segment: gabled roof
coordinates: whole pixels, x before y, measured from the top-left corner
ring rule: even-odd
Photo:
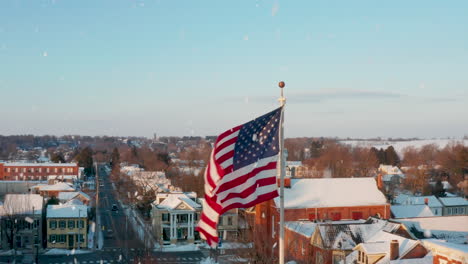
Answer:
[[[321,178],[319,179],[291,179],[291,188],[284,188],[284,205],[286,209],[305,208],[338,207],[356,206],[377,205],[383,205],[387,203],[385,196],[378,189],[374,178]],[[279,207],[279,197],[274,199],[277,207]]]
[[[320,224],[318,227],[323,243],[324,247],[328,248],[344,250],[352,250],[355,246],[368,240],[385,226],[385,221],[380,221],[375,223],[367,224]]]
[[[468,243],[468,216],[440,216],[438,217],[415,218],[399,219],[395,219],[394,221],[402,223],[406,228],[414,237],[419,239],[436,238],[445,240],[449,242],[461,244]]]
[[[162,209],[168,209],[172,210],[177,208],[182,202],[186,204],[194,210],[198,208],[201,208],[201,205],[197,203],[190,199],[190,197],[184,193],[169,193],[166,197],[166,199],[160,203],[159,204],[155,204],[157,208]]]
[[[392,205],[391,207],[391,211],[394,216],[394,218],[405,218],[424,217],[431,217],[435,215],[433,213],[427,205]]]
[[[400,194],[395,198],[395,202],[398,204],[417,205],[424,205],[425,203],[426,198],[428,202],[428,206],[432,208],[435,207],[441,207],[443,206],[439,200],[434,196],[413,196],[405,194]]]
[[[77,192],[61,192],[59,193],[57,198],[60,200],[65,201],[71,200],[72,199],[79,195],[81,195],[86,198],[84,199],[91,200],[91,198],[86,193],[79,191]]]
[[[290,221],[285,223],[285,228],[286,228],[304,236],[310,239],[317,225],[316,223],[308,221]]]

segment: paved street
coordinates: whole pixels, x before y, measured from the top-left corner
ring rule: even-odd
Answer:
[[[99,191],[99,198],[97,214],[100,218],[100,227],[96,228],[101,230],[104,238],[102,249],[87,254],[71,255],[39,255],[39,263],[76,264],[80,263],[85,264],[110,263],[176,263],[199,263],[204,256],[202,252],[198,251],[188,252],[156,252],[145,249],[144,244],[138,237],[135,228],[127,218],[120,204],[116,198],[116,194],[109,179],[109,175],[105,171],[103,165],[98,165]],[[17,256],[17,263],[33,263],[33,255]],[[12,257],[4,256],[0,256],[0,263],[12,263]],[[113,204],[117,205],[117,210],[112,210]]]

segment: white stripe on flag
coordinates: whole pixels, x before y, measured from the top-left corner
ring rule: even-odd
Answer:
[[[216,229],[214,229],[202,220],[200,220],[198,224],[198,227],[202,229],[214,237],[218,237]]]
[[[215,159],[217,160],[218,159],[225,154],[233,150],[234,150],[235,144],[235,143],[232,144],[224,148],[215,155]]]
[[[219,165],[224,169],[233,164],[233,158],[230,158],[228,159]]]
[[[271,162],[277,161],[279,155],[275,155],[270,157],[264,158],[259,160],[255,163],[250,164],[233,172],[227,174],[221,179],[219,183],[217,183],[217,188],[224,183],[234,180],[240,176],[244,175],[252,171],[253,169],[265,166]]]
[[[218,220],[219,214],[213,209],[212,208],[206,201],[205,199],[203,202],[203,214],[207,216],[210,220],[216,223],[218,222]]]
[[[247,181],[230,189],[225,190],[217,194],[217,202],[219,203],[231,193],[236,193],[234,194],[240,193],[253,185],[255,185],[257,180],[262,179],[274,177],[276,178],[277,171],[276,167],[275,169],[265,170],[264,170],[260,172],[255,176],[254,177],[250,177]]]
[[[237,137],[240,131],[240,128],[239,130],[225,137],[217,143],[216,147],[217,147],[221,145],[225,142],[235,137]]]

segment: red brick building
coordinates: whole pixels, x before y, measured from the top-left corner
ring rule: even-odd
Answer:
[[[293,179],[286,181],[285,196],[285,221],[293,221],[308,220],[321,221],[332,220],[334,221],[356,219],[366,219],[373,215],[387,220],[390,216],[390,205],[383,194],[378,190],[376,182],[373,178],[322,178],[320,179]],[[256,206],[255,225],[255,239],[257,250],[263,254],[269,256],[277,255],[277,246],[273,247],[278,240],[279,228],[279,198],[274,199],[260,204]]]
[[[47,176],[52,175],[78,175],[79,166],[75,163],[0,163],[0,180],[47,180]]]
[[[464,264],[468,263],[468,246],[465,244],[456,244],[433,239],[428,239],[423,241],[425,247],[432,251],[433,257],[433,264]]]

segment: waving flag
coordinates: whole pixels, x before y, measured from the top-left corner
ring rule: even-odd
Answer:
[[[271,199],[278,196],[278,191],[276,180],[279,149],[279,129],[281,122],[282,107],[275,110],[242,125],[233,128],[219,135],[214,146],[205,174],[205,197],[202,214],[197,229],[201,236],[211,247],[215,247],[218,241],[217,226],[220,215],[233,208],[246,208]]]

